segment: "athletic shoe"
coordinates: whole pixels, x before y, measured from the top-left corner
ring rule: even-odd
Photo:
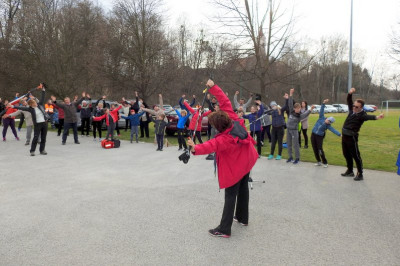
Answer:
[[[354,177],[354,174],[351,170],[351,173],[348,169],[346,172],[341,174],[341,176],[348,177]]]
[[[320,162],[318,162],[313,165],[317,166],[322,166],[322,163]]]
[[[18,142],[20,140],[19,137],[15,137],[15,138]]]
[[[163,151],[163,149],[158,150],[161,151]]]
[[[293,162],[293,164],[298,164],[299,163],[299,159],[295,159]]]
[[[277,155],[275,159],[276,160],[281,160],[281,155]]]
[[[267,159],[270,160],[271,160],[275,157],[271,154],[270,154]]]
[[[21,130],[21,128],[18,128],[18,132],[22,131]]]
[[[90,135],[86,135],[86,137],[90,137]]]
[[[262,141],[260,141],[262,147],[263,145],[264,147],[264,142]]]
[[[102,140],[102,138],[99,138],[99,142],[103,141]]]
[[[62,142],[62,145],[65,145],[66,143],[67,142]]]
[[[362,174],[358,173],[357,173],[356,177],[352,180],[356,181],[360,181],[363,180],[363,174],[361,173]]]
[[[81,138],[82,137],[85,135],[81,134]]]
[[[160,151],[159,147],[158,149],[157,147],[156,151]]]
[[[293,158],[291,157],[285,162],[288,163],[293,162]]]
[[[47,155],[47,153],[44,149],[44,151],[40,152],[41,155]]]
[[[6,138],[3,138],[3,141],[6,141]]]
[[[94,138],[93,141],[96,141],[96,138]]]
[[[229,238],[230,236],[231,235],[225,234],[221,232],[217,229],[211,229],[208,231],[210,235],[217,237]]]
[[[35,156],[35,152],[30,152],[30,156]]]
[[[323,167],[326,168],[328,167],[328,164],[323,164]]]
[[[75,144],[80,144],[80,142],[78,141],[76,141]]]
[[[25,146],[31,145],[30,144],[30,142],[28,140],[25,144]]]
[[[130,139],[130,143],[133,143],[132,139],[131,141]]]
[[[214,155],[213,154],[209,154],[206,158],[206,160],[214,160]]]
[[[241,222],[240,223],[236,216],[235,215],[233,218],[233,220],[243,226],[247,226],[249,225]]]

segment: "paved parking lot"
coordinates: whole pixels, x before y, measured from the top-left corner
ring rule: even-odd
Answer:
[[[81,137],[79,145],[74,145],[72,135],[67,139],[67,145],[62,146],[60,138],[49,132],[47,147],[48,156],[29,157],[29,148],[24,146],[24,137],[18,142],[9,137],[6,143],[0,143],[1,158],[0,199],[0,265],[258,265],[400,265],[400,180],[397,174],[365,170],[365,181],[359,182],[339,176],[344,168],[332,166],[326,169],[303,162],[296,166],[288,165],[283,161],[268,161],[265,157],[258,161],[251,174],[254,179],[266,180],[265,184],[255,183],[250,195],[250,219],[248,228],[233,224],[231,239],[214,238],[208,235],[207,230],[216,226],[221,218],[224,190],[219,191],[217,181],[213,174],[212,161],[206,161],[204,156],[192,157],[186,166],[177,159],[179,153],[176,147],[165,148],[163,152],[156,152],[156,146],[151,144],[122,142],[120,149],[104,150],[91,138]]]

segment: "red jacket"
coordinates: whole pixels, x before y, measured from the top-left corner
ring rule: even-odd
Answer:
[[[53,103],[53,107],[58,110],[58,119],[64,119],[64,110],[58,106],[54,104]]]
[[[112,116],[114,123],[118,123],[119,118],[118,116],[118,112],[122,107],[122,105],[119,106],[119,107],[109,112],[110,115]],[[104,115],[97,117],[95,117],[94,116],[93,121],[101,121],[102,119],[106,119],[106,125],[109,126],[109,116],[108,114],[104,114]]]
[[[248,134],[246,139],[242,140],[229,134],[232,129],[232,127],[216,135],[214,139],[212,139],[202,144],[195,145],[195,155],[209,154],[216,151],[216,160],[218,168],[218,173],[219,185],[221,189],[233,186],[243,178],[254,166],[258,158],[258,154],[254,146],[255,142],[253,138]],[[222,90],[215,84],[210,90],[211,94],[215,95],[220,105],[220,110],[225,111],[233,121],[239,120],[237,114],[233,111],[232,106],[228,98]]]
[[[211,113],[212,111],[210,110],[206,112],[202,113],[201,117],[198,119],[198,118],[199,114],[199,110],[194,110],[188,103],[184,101],[184,104],[191,114],[193,114],[193,115],[190,121],[189,130],[194,130],[197,119],[199,120],[198,121],[197,127],[196,131],[201,131],[202,125],[202,121],[203,117],[204,117]]]
[[[5,116],[6,115],[8,115],[17,111],[19,110],[12,108],[6,108]],[[15,117],[8,117],[11,119],[15,119]]]

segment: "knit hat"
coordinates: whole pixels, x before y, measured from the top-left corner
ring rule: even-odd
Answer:
[[[273,106],[277,106],[277,103],[275,101],[271,101],[270,104],[271,108]]]
[[[88,103],[84,100],[83,99],[82,104]]]
[[[331,124],[335,122],[335,121],[334,117],[331,117],[327,118],[328,122],[329,120]]]

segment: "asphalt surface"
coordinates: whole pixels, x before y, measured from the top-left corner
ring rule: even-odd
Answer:
[[[122,142],[120,149],[104,150],[92,138],[80,137],[80,145],[74,144],[72,136],[68,137],[67,145],[61,146],[61,138],[52,133],[48,133],[47,156],[29,157],[29,147],[24,146],[24,135],[20,133],[21,141],[14,140],[9,131],[7,141],[0,143],[0,265],[400,265],[400,178],[394,173],[365,170],[365,181],[359,182],[340,176],[343,167],[330,166],[326,169],[307,163],[297,165],[287,164],[283,161],[269,161],[265,158],[259,159],[251,174],[254,179],[266,180],[265,184],[255,183],[250,195],[250,218],[248,228],[233,223],[231,239],[223,239],[210,236],[207,231],[218,225],[222,213],[224,190],[219,191],[217,181],[213,173],[213,161],[205,161],[205,156],[192,156],[187,165],[179,161],[177,147],[165,147],[163,152],[156,151],[156,146],[151,144]]]

